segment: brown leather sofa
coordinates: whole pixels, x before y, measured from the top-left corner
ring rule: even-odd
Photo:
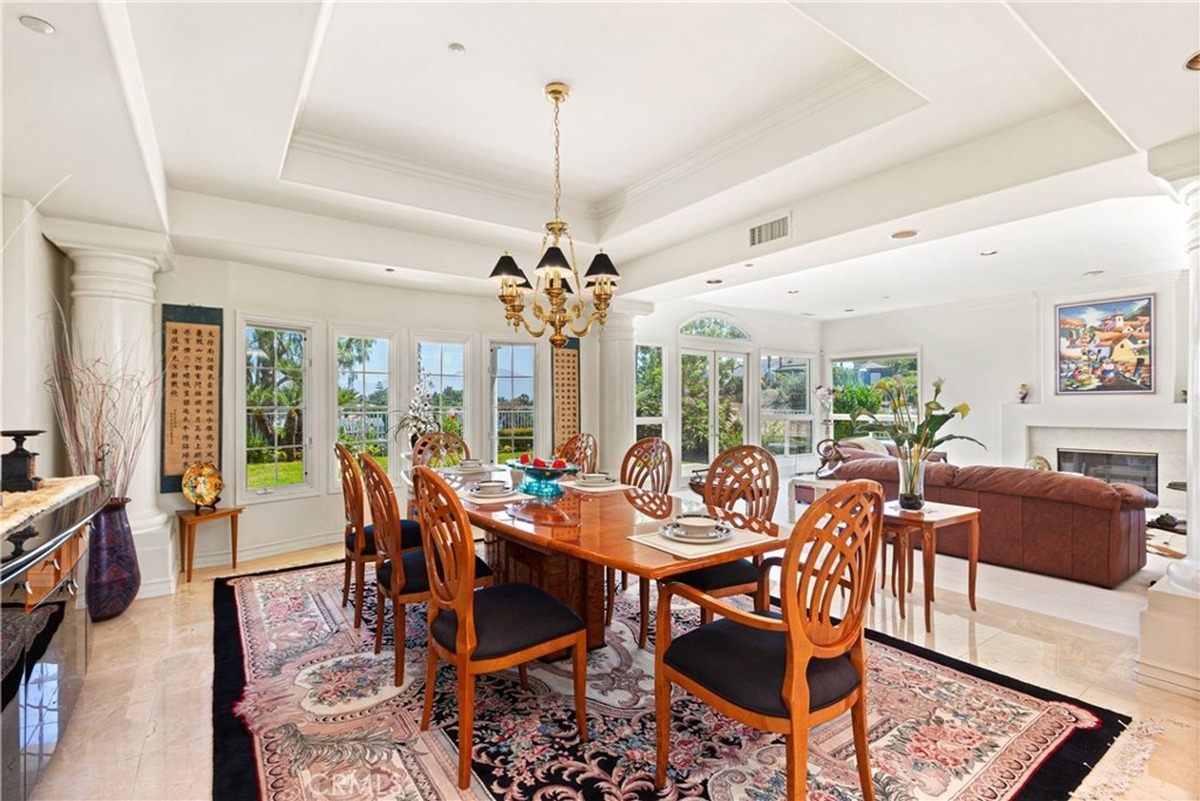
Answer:
[[[1158,497],[1140,487],[1124,484],[1109,484],[1098,479],[1071,474],[1010,467],[980,466],[959,467],[942,462],[925,465],[925,500],[975,507],[981,509],[979,561],[1113,588],[1146,565],[1146,509],[1158,506]],[[881,483],[889,500],[896,498],[898,490],[897,459],[885,457],[854,458],[841,462],[832,477],[845,480],[867,478]],[[937,553],[967,556],[967,526],[961,523],[938,531]]]

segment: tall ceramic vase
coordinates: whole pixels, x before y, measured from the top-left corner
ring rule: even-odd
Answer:
[[[898,499],[900,508],[908,510],[920,510],[924,504],[924,476],[926,464],[925,460],[915,458],[907,449],[901,449],[898,461],[899,479]]]
[[[140,587],[140,571],[134,542],[126,509],[129,498],[112,498],[92,519],[86,591],[89,613],[92,621],[101,621],[120,615],[135,598]]]

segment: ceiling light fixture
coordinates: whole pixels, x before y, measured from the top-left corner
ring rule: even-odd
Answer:
[[[457,42],[453,42],[448,45],[448,51],[453,54],[461,54],[465,53],[466,47],[462,44]]]
[[[800,290],[793,289],[787,291],[787,294],[791,295],[798,294]]]
[[[715,278],[706,279],[706,284],[713,285],[718,285],[723,283],[723,279]]]
[[[55,33],[55,27],[47,21],[38,17],[30,15],[23,15],[19,17],[20,23],[30,30],[43,35],[51,35]]]
[[[1185,63],[1185,68],[1192,71],[1200,71],[1200,52],[1198,52],[1191,56]]]
[[[899,240],[911,238],[917,236],[919,232],[914,229],[904,229],[893,232],[890,236],[891,238]]]
[[[1096,277],[1102,275],[1104,272],[1104,270],[1095,270],[1085,271],[1082,275],[1086,277]]]
[[[610,257],[601,250],[597,253],[583,277],[588,279],[586,285],[582,284],[577,267],[573,241],[566,222],[560,218],[561,189],[559,144],[560,140],[559,110],[571,90],[566,83],[552,82],[545,86],[544,93],[554,104],[553,126],[554,138],[554,219],[546,223],[541,247],[542,255],[534,271],[537,283],[533,287],[508,251],[502,255],[489,277],[500,284],[499,299],[505,307],[506,320],[516,332],[523,326],[532,337],[540,337],[549,329],[554,329],[548,340],[554,348],[561,348],[569,339],[563,328],[580,337],[585,336],[595,321],[604,326],[609,305],[619,277]],[[536,323],[532,324],[525,316],[525,292],[532,290],[531,313]],[[581,293],[568,307],[567,296],[575,294],[568,280],[572,276]],[[581,292],[591,288],[592,311],[588,312]],[[562,238],[566,239],[570,256],[569,261],[559,245]],[[545,306],[539,298],[539,293],[545,296]]]
[[[981,251],[979,255],[984,257],[988,257],[992,256],[997,255],[998,251],[996,250],[988,250],[986,251]]]

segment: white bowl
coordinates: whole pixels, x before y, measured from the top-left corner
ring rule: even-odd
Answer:
[[[459,466],[465,468],[478,468],[483,466],[483,461],[480,459],[464,459],[460,461]]]
[[[476,494],[483,495],[493,495],[504,494],[507,490],[507,482],[500,480],[485,480],[476,482],[474,490]]]
[[[577,482],[584,484],[603,484],[608,483],[612,480],[608,473],[597,472],[595,473],[582,473],[577,476]]]
[[[703,535],[712,533],[717,527],[718,519],[712,515],[689,514],[677,516],[673,521],[679,530],[689,535]]]

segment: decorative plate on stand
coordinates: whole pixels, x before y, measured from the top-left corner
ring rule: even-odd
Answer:
[[[181,482],[182,491],[185,497],[195,505],[197,511],[202,508],[215,509],[216,505],[220,499],[220,492],[225,485],[218,468],[210,462],[199,462],[192,465],[184,472]]]

